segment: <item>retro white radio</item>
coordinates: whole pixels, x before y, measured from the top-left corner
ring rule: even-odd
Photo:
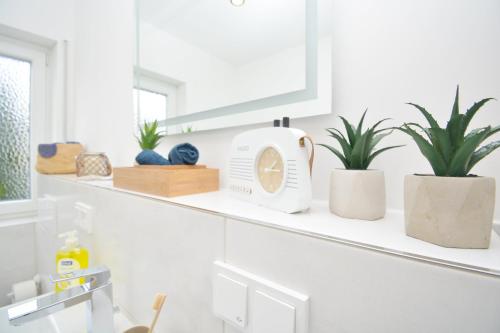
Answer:
[[[249,131],[239,134],[233,139],[229,164],[229,179],[228,184],[230,192],[239,198],[264,206],[289,213],[299,212],[309,208],[312,200],[311,177],[312,166],[314,155],[314,146],[309,136],[303,131],[295,128],[277,127],[268,127]],[[310,145],[305,142],[310,141]],[[308,151],[310,147],[310,155]]]

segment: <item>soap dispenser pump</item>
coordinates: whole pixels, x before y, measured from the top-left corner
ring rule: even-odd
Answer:
[[[77,232],[76,230],[72,230],[64,233],[59,234],[58,237],[62,239],[63,238],[65,238],[65,242],[64,240],[66,250],[67,249],[70,250],[77,248],[79,244],[79,241],[77,236]]]
[[[63,275],[78,270],[88,268],[88,250],[80,246],[76,230],[72,230],[58,235],[59,238],[65,238],[64,245],[57,251],[56,258],[56,270],[58,274]],[[55,287],[56,291],[61,291],[84,283],[84,279],[76,279],[62,282],[58,282]]]

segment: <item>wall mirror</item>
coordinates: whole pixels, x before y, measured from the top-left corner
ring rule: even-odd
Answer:
[[[136,0],[136,34],[134,100],[137,123],[158,120],[168,134],[196,131],[264,122],[285,116],[295,118],[316,115],[331,112],[331,32],[329,16],[332,10],[329,0]]]

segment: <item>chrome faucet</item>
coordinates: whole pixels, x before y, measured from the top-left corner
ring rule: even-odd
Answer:
[[[59,292],[42,295],[21,303],[17,303],[0,309],[0,322],[0,329],[5,323],[5,318],[10,326],[20,326],[31,321],[48,316],[59,311],[81,303],[86,302],[87,314],[87,333],[110,333],[114,332],[113,314],[114,313],[112,293],[112,284],[110,280],[110,272],[108,268],[103,266],[77,271],[54,277],[51,277],[51,282],[55,283],[84,278],[84,284],[69,288]]]

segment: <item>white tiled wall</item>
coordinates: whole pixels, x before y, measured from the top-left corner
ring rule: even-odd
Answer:
[[[226,263],[254,273],[310,296],[310,333],[348,332],[393,333],[434,333],[443,332],[466,333],[470,332],[495,333],[500,331],[500,317],[497,312],[500,307],[500,279],[484,276],[361,249],[232,220],[226,222],[226,244],[225,253]],[[224,333],[238,333],[229,327]]]
[[[58,199],[56,216],[61,216],[60,211],[66,211],[65,227],[74,228],[68,218],[76,200],[94,207],[96,212],[92,235],[79,234],[82,244],[90,249],[91,264],[106,264],[111,270],[115,299],[120,308],[136,322],[146,324],[152,320],[151,307],[155,293],[164,291],[168,296],[158,328],[158,332],[215,333],[222,333],[222,323],[211,314],[211,267],[214,260],[222,260],[224,251],[224,218],[133,196],[55,180],[48,177],[40,177],[41,195],[48,194]],[[55,253],[47,253],[49,262]],[[63,223],[58,219],[58,224]]]
[[[22,281],[32,279],[36,273],[35,244],[35,226],[34,222],[24,223],[9,223],[3,222],[0,226],[0,306],[10,304],[10,300],[7,296],[11,289],[12,284]]]
[[[225,218],[127,194],[59,180],[48,177],[41,177],[41,191],[66,200],[65,205],[73,205],[72,201],[77,200],[95,207],[94,235],[82,237],[82,242],[92,249],[91,255],[94,263],[107,264],[111,269],[116,299],[122,310],[140,323],[148,323],[151,319],[151,303],[155,292],[165,292],[168,296],[159,325],[159,332],[212,333],[238,333],[213,315],[211,304],[213,261],[220,260],[301,293],[310,296],[310,333],[357,332],[387,333],[412,332],[496,333],[500,328],[500,318],[497,313],[500,306],[500,279],[493,277],[389,255]]]

